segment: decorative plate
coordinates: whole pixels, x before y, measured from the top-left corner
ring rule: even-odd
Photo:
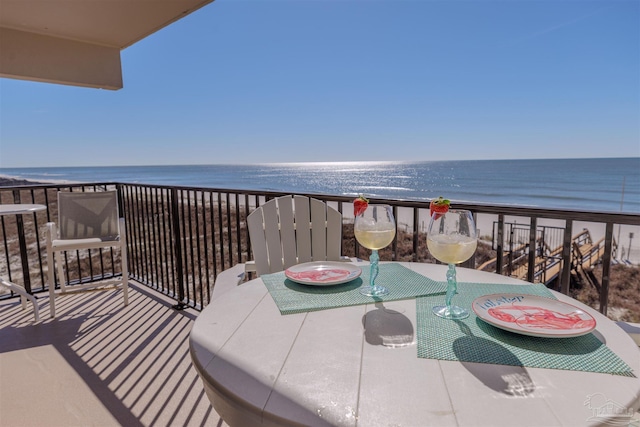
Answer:
[[[596,321],[591,315],[575,306],[556,300],[539,296],[513,293],[514,294],[498,294],[486,295],[475,299],[472,304],[472,308],[477,316],[484,321],[496,327],[512,332],[531,336],[553,338],[561,338],[581,336],[590,332],[596,327]]]
[[[361,268],[349,263],[343,262],[320,261],[316,262],[308,262],[295,265],[285,270],[286,277],[291,280],[301,284],[319,286],[327,286],[345,283],[353,280],[360,276],[361,272]]]

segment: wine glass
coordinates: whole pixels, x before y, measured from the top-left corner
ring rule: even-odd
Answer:
[[[378,265],[379,259],[378,250],[388,246],[394,239],[396,232],[395,221],[391,206],[385,205],[368,205],[365,211],[355,217],[354,228],[354,233],[357,240],[362,246],[372,250],[370,258],[370,277],[369,286],[360,287],[360,293],[367,296],[380,296],[388,294],[389,290],[386,287],[375,284],[375,280],[378,274],[379,269]]]
[[[477,245],[477,232],[474,219],[470,211],[449,209],[445,214],[433,213],[427,232],[427,246],[431,254],[438,260],[448,264],[447,279],[448,284],[444,306],[435,306],[432,311],[438,316],[449,319],[463,319],[469,316],[469,312],[463,308],[451,304],[452,297],[457,293],[456,265],[469,259],[475,252]]]

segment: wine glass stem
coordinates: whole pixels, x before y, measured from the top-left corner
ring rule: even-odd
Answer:
[[[370,259],[370,287],[375,287],[374,283],[379,271],[378,262],[379,262],[379,258],[378,251],[376,250],[372,250],[372,252],[369,261]]]
[[[455,264],[449,263],[448,265],[447,278],[448,284],[446,293],[446,297],[445,302],[449,310],[451,307],[451,302],[453,297],[457,292],[457,285]]]

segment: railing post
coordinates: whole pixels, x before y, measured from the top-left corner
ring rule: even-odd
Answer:
[[[116,184],[116,189],[118,209],[118,218],[125,218],[125,212],[123,191],[123,187],[121,183]],[[127,236],[130,236],[131,227],[125,219],[125,229],[128,225],[129,230],[124,230],[125,234],[127,237],[126,247],[122,249],[129,252],[129,246],[133,245],[132,244],[130,238]],[[126,256],[127,264],[127,272],[131,271],[128,260],[130,259],[130,256]],[[104,275],[104,271],[102,271],[102,275]],[[130,276],[130,274],[127,275]]]
[[[249,234],[248,227],[245,227],[246,245],[247,256],[245,261],[249,261],[252,257],[252,251],[251,242]],[[246,222],[246,220],[250,214],[250,210],[249,195],[245,193],[245,213],[244,217]],[[339,206],[339,210],[342,214],[342,204],[340,201]],[[243,262],[241,258],[240,262]],[[213,220],[212,223],[213,225]]]
[[[600,311],[603,315],[607,316],[608,301],[609,291],[611,258],[613,235],[613,223],[609,222],[606,224],[605,237],[605,249],[602,267],[602,278],[600,300]]]
[[[537,217],[532,217],[530,222],[529,239],[528,267],[527,276],[527,281],[533,283],[534,279],[536,264],[536,243],[537,221]]]
[[[515,224],[509,224],[509,239],[508,262],[508,275],[511,275],[513,273],[514,251],[514,234],[516,231],[514,225]]]
[[[546,246],[549,246],[546,243],[546,226],[541,227],[540,239],[537,239],[537,230],[536,233],[536,241],[540,242],[539,248],[536,248],[536,256],[538,252],[543,260],[542,283],[547,284],[547,271],[549,263],[549,257],[546,255],[545,250]]]
[[[394,237],[392,244],[392,261],[398,260],[397,259],[397,235],[398,223],[397,219],[398,217],[397,210],[397,206],[393,206],[392,210],[395,221],[396,237]]]
[[[239,225],[241,223],[240,216],[240,203],[239,194],[235,193],[235,212],[236,230],[237,252],[237,262],[242,264],[242,250],[241,229]]]
[[[572,242],[572,232],[573,220],[566,220],[563,239],[562,260],[562,267],[560,281],[560,287],[561,293],[568,295],[570,286],[571,272],[572,262],[571,264]]]
[[[23,274],[23,284],[25,289],[28,294],[32,294],[28,259],[24,226],[22,215],[16,215],[16,221],[19,243],[21,258],[21,262]],[[20,202],[20,190],[13,190],[14,203],[19,204]]]
[[[416,263],[418,259],[419,233],[419,212],[418,208],[413,208],[413,239],[412,246],[413,250],[412,261]]]
[[[502,274],[503,262],[503,256],[504,234],[504,215],[499,213],[498,218],[497,243],[496,266],[496,271],[498,274]]]
[[[182,253],[182,244],[180,230],[180,218],[178,198],[178,188],[171,188],[171,195],[172,224],[174,244],[174,248],[176,263],[176,271],[178,298],[178,303],[172,307],[178,310],[186,309],[186,304],[184,303],[185,295],[184,277]]]
[[[124,218],[125,214],[124,213],[124,203],[123,190],[123,186],[121,183],[117,183],[116,186],[117,197],[118,209],[118,215],[120,218]]]

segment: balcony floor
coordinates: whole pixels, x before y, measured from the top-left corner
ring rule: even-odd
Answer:
[[[34,324],[31,303],[23,311],[17,298],[0,303],[0,426],[227,426],[210,405],[190,358],[188,346],[188,337],[197,312],[189,309],[180,312],[171,308],[172,300],[133,282],[130,288],[128,308],[123,306],[121,293],[117,291],[93,292],[62,297],[56,300],[57,318],[53,320],[49,317],[49,304],[46,294],[39,294],[41,322]]]

